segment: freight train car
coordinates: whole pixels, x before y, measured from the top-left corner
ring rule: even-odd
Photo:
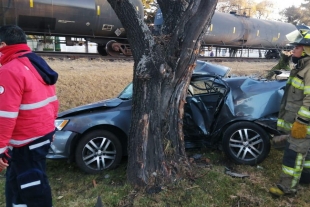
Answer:
[[[35,35],[62,36],[66,37],[66,43],[68,46],[72,45],[71,37],[79,37],[98,44],[98,52],[103,55],[106,55],[106,49],[113,54],[112,46],[114,49],[118,48],[123,53],[130,53],[125,31],[110,4],[105,0],[0,0],[0,26],[10,24],[15,24],[20,26],[28,35]],[[143,18],[144,12],[142,2],[139,0],[132,0],[138,14]]]
[[[115,13],[107,1],[107,0],[10,0],[0,0],[0,25],[12,24],[16,24],[25,30],[27,34],[31,34],[45,36],[62,36],[66,37],[66,45],[73,45],[70,37],[79,37],[98,44],[97,51],[102,55],[118,55],[121,53],[125,55],[131,55],[131,51],[126,38],[126,33]],[[280,49],[286,47],[287,42],[285,35],[297,28],[293,24],[274,21],[262,20],[234,14],[215,12],[208,30],[203,39],[202,46],[208,46],[223,47],[235,49],[241,48],[262,49]],[[140,0],[132,0],[139,15],[143,18],[143,6]],[[159,12],[155,18],[162,18]]]
[[[288,45],[288,41],[285,36],[285,35],[295,30],[296,30],[296,26],[289,23],[251,18],[246,16],[237,15],[236,13],[225,13],[215,12],[215,13],[211,21],[211,24],[206,34],[203,39],[203,44],[217,47],[238,48],[265,49],[279,49],[284,48]]]
[[[300,25],[296,26],[290,23],[286,23],[277,21],[264,20],[252,18],[244,15],[239,15],[234,12],[228,13],[223,13],[215,11],[206,34],[203,36],[202,46],[209,47],[209,46],[229,48],[232,49],[264,49],[270,51],[276,51],[279,49],[286,49],[288,42],[285,35],[295,30],[308,27],[304,25]],[[154,26],[157,34],[159,29],[160,30],[163,19],[160,9],[159,9],[155,17]]]

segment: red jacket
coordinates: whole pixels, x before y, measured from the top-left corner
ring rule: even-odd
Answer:
[[[55,124],[54,124],[58,111],[59,103],[55,94],[55,85],[49,85],[45,82],[32,62],[26,57],[18,57],[30,52],[14,54],[12,60],[0,67],[0,155],[3,155],[9,146],[20,147],[29,143],[55,130]],[[42,58],[39,62],[44,61]]]

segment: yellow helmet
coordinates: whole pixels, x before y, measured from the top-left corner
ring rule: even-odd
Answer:
[[[308,29],[298,29],[300,30],[296,30],[286,35],[286,38],[290,41],[290,45],[295,45],[310,46],[310,30]]]
[[[298,45],[303,46],[304,53],[305,53],[310,56],[310,30],[308,29],[298,29],[300,30],[296,30],[286,35],[286,38],[290,41],[290,45]]]

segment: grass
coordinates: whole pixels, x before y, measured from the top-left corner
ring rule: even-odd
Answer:
[[[113,170],[107,171],[94,175],[88,175],[79,170],[74,163],[68,163],[63,160],[48,160],[47,165],[48,171],[48,175],[52,189],[54,206],[57,207],[93,207],[97,201],[97,197],[100,196],[105,207],[126,206],[133,206],[142,207],[146,206],[159,207],[174,206],[195,207],[199,206],[214,207],[250,207],[255,206],[278,207],[296,206],[297,207],[308,206],[310,191],[308,186],[300,186],[301,189],[296,197],[273,198],[267,191],[277,180],[280,172],[282,152],[274,150],[272,150],[269,156],[264,162],[257,166],[245,166],[232,164],[220,151],[205,148],[201,149],[187,151],[189,157],[197,153],[202,155],[202,159],[196,160],[192,163],[193,172],[193,176],[183,179],[178,180],[173,184],[169,186],[163,186],[159,193],[154,193],[147,191],[145,193],[135,192],[126,181],[126,167],[127,161],[125,157],[120,166]],[[225,167],[229,167],[234,172],[249,175],[247,178],[240,178],[232,177],[224,173]],[[4,195],[3,188],[1,188],[0,199],[0,206],[4,206]],[[2,171],[0,181],[0,186],[4,185],[3,173]]]
[[[281,172],[281,164],[283,152],[273,150],[264,162],[255,166],[236,165],[229,161],[219,150],[203,149],[187,150],[188,158],[196,154],[201,154],[202,158],[192,163],[193,175],[176,181],[169,186],[163,186],[160,192],[152,193],[158,189],[148,189],[143,193],[137,192],[127,183],[126,176],[127,161],[124,157],[120,166],[114,170],[107,171],[94,175],[85,174],[73,163],[69,163],[65,160],[47,160],[47,171],[52,189],[54,207],[93,207],[99,195],[105,207],[123,207],[127,206],[140,207],[250,207],[285,207],[289,206],[300,207],[309,206],[310,198],[310,190],[309,186],[302,185],[296,197],[273,198],[268,192],[269,187],[273,186]],[[62,111],[75,106],[114,97],[132,80],[132,62],[108,62],[98,61],[92,62],[80,60],[73,62],[68,60],[54,61],[49,60],[50,65],[59,72],[59,81],[57,85],[58,96],[61,104],[60,110]],[[5,206],[4,187],[4,170],[0,175],[0,206]],[[234,172],[250,175],[246,178],[240,178],[232,177],[224,173],[225,167],[229,168]],[[242,68],[241,62],[238,68],[241,72],[246,73]]]

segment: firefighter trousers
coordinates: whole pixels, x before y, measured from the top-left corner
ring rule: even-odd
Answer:
[[[6,184],[5,188],[6,202],[6,207],[52,207],[52,200],[51,189],[47,178],[46,171],[46,156],[48,152],[52,139],[54,132],[52,132],[36,140],[25,146],[16,148],[14,147],[10,153],[11,157],[9,162],[9,166],[6,173]]]
[[[285,147],[282,164],[282,172],[280,178],[280,182],[278,183],[287,193],[292,192],[296,192],[299,183],[310,184],[310,153],[308,153],[310,148],[310,138],[300,139],[296,139],[289,136],[288,141]]]

